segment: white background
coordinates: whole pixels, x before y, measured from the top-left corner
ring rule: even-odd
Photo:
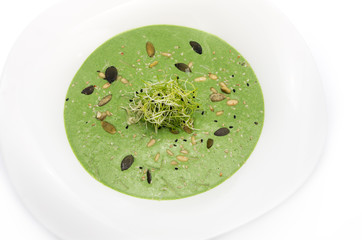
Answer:
[[[320,71],[324,86],[328,111],[328,123],[329,133],[324,155],[312,176],[301,189],[282,205],[260,218],[222,237],[216,238],[220,240],[242,239],[247,240],[277,240],[303,240],[325,239],[332,240],[338,239],[358,240],[362,239],[362,142],[361,138],[362,130],[362,0],[269,0],[276,4],[289,18],[304,38],[311,49]],[[4,168],[0,160],[0,239],[9,240],[51,240],[55,238],[34,220],[28,212],[21,204],[13,190],[7,178]],[[8,54],[20,33],[36,16],[59,0],[0,0],[0,68],[4,65]],[[0,111],[0,117],[5,117],[6,113]],[[224,0],[221,4],[227,4]]]

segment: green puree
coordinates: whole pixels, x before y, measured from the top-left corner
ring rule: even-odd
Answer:
[[[206,191],[220,184],[236,172],[246,161],[255,147],[261,133],[264,119],[264,105],[262,91],[254,72],[248,63],[234,48],[218,37],[198,30],[184,27],[167,25],[152,25],[128,31],[115,36],[96,49],[87,59],[78,71],[70,85],[66,98],[64,114],[66,132],[71,146],[76,156],[85,169],[98,181],[120,192],[137,197],[160,200],[185,198]],[[128,116],[126,110],[135,92],[145,87],[145,82],[155,83],[177,78],[192,83],[196,89],[194,101],[201,105],[192,116],[194,131],[190,134],[178,128],[179,134],[172,134],[168,128],[161,128],[156,132],[153,126],[142,121],[134,124],[127,124]],[[102,74],[112,65],[118,70],[118,78],[107,87],[108,80],[102,79]],[[103,120],[111,124],[116,130],[113,135],[105,130],[101,120],[96,118],[97,112],[105,114],[108,110],[108,116]],[[210,101],[211,86],[227,98],[217,102]],[[133,163],[127,170],[121,169],[121,162],[127,155],[132,155],[134,159]],[[151,58],[146,50],[146,42],[151,42],[156,50]],[[214,132],[221,128],[228,128],[231,132],[224,136],[215,136]],[[190,41],[196,41],[202,48],[202,54],[197,53],[190,45]],[[189,65],[192,72],[182,71],[174,65],[178,63]],[[105,105],[98,106],[100,100],[111,93],[113,98]],[[225,83],[230,90],[230,94],[222,93],[219,82]],[[213,139],[213,146],[207,149],[207,139]],[[95,86],[93,91],[85,93],[84,89],[90,86]],[[230,100],[237,100],[237,105],[230,106]],[[155,139],[154,145],[147,146],[151,139]],[[149,67],[154,61],[159,61],[156,65]],[[154,159],[159,152],[159,160]]]

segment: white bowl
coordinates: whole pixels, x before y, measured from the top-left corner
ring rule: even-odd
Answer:
[[[11,179],[22,200],[36,218],[59,237],[66,240],[131,239],[176,239],[200,240],[214,237],[244,224],[269,211],[296,191],[312,172],[322,152],[326,133],[326,116],[321,82],[311,54],[303,41],[293,27],[282,14],[267,2],[262,0],[220,1],[212,0],[204,1],[176,0],[93,1],[64,1],[50,9],[33,22],[20,37],[9,57],[0,87],[0,134],[1,152]],[[63,121],[63,105],[69,83],[83,62],[91,52],[109,38],[126,30],[150,24],[174,24],[196,28],[219,36],[237,49],[250,62],[261,84],[265,99],[265,123],[262,135],[253,154],[239,171],[224,183],[205,193],[185,199],[170,201],[154,201],[135,198],[117,192],[103,185],[94,179],[84,170],[75,157],[66,138]]]

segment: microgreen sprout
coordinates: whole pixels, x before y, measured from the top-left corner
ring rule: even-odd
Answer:
[[[164,127],[174,129],[187,127],[194,130],[192,114],[199,108],[199,104],[195,101],[196,97],[196,90],[193,84],[187,81],[178,79],[170,79],[172,80],[161,81],[156,83],[146,82],[145,87],[141,90],[133,93],[133,95],[130,100],[128,108],[126,109],[129,116],[128,124],[133,124],[142,120],[147,124],[148,123],[154,126],[156,133],[159,128]]]

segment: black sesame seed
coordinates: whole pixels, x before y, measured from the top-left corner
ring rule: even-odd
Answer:
[[[199,106],[196,107],[199,108]]]
[[[129,126],[128,125],[124,128],[128,129]]]
[[[255,125],[258,125],[258,122],[254,122]]]
[[[173,146],[177,147],[176,143],[175,145],[174,143]]]
[[[140,91],[142,94],[143,90],[143,89],[141,89]]]
[[[161,129],[161,125],[160,127],[157,128],[160,129]]]
[[[97,72],[99,73],[101,71],[98,70]]]
[[[203,110],[201,114],[204,115],[205,112]]]
[[[184,101],[182,97],[181,100],[182,101]]]
[[[187,139],[183,139],[184,142],[187,142]]]
[[[234,75],[231,75],[231,77],[234,77]]]
[[[245,84],[249,87],[250,86],[249,83]]]
[[[232,127],[234,126],[229,126],[230,129],[234,128]]]
[[[236,119],[236,115],[234,115],[234,119]]]
[[[133,102],[133,100],[131,99],[128,101]]]
[[[214,120],[214,122],[219,122],[216,120]]]
[[[88,120],[87,122],[84,123],[88,124]]]
[[[160,93],[158,93],[158,96],[160,96]]]
[[[66,101],[69,101],[69,98],[66,98]]]
[[[236,91],[234,88],[233,90],[234,94]]]
[[[177,76],[177,79],[179,79],[179,76]]]
[[[139,169],[143,169],[144,168],[140,166]]]
[[[138,91],[136,91],[136,94],[138,94]]]
[[[177,166],[176,168],[175,166],[175,170],[178,170]]]
[[[175,142],[178,142],[178,139],[176,139]]]
[[[195,98],[195,96],[192,97]]]
[[[203,143],[203,139],[199,140],[202,142],[200,143]]]

